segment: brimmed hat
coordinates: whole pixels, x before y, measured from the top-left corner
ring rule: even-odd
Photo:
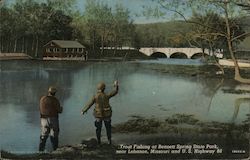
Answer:
[[[100,90],[104,90],[105,88],[105,83],[104,82],[100,82],[99,84],[98,82],[97,89]]]
[[[56,93],[57,91],[56,87],[50,86],[48,90],[49,93]]]

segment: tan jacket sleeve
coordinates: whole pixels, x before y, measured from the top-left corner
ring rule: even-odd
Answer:
[[[90,107],[95,103],[95,97],[93,96],[91,100],[86,104],[82,110],[83,113],[87,112]]]
[[[114,87],[116,88],[108,94],[107,93],[108,98],[110,98],[114,96],[118,93],[119,87],[118,85]]]

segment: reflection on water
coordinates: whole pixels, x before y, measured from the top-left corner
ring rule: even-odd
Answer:
[[[230,82],[216,78],[206,78],[197,76],[177,75],[169,74],[143,68],[144,63],[130,63],[132,62],[116,63],[101,62],[95,63],[65,62],[44,62],[22,61],[5,61],[0,63],[0,114],[1,118],[0,125],[0,143],[1,149],[16,151],[36,151],[39,140],[40,128],[38,104],[40,97],[46,93],[49,85],[55,85],[60,89],[57,95],[64,108],[64,112],[60,117],[60,145],[65,144],[73,144],[78,143],[82,140],[94,136],[94,118],[92,114],[93,107],[84,118],[80,115],[80,111],[83,106],[95,92],[97,83],[104,80],[107,84],[107,91],[112,90],[112,83],[117,77],[120,82],[120,90],[119,95],[110,100],[113,110],[112,124],[116,124],[124,122],[128,120],[130,115],[137,115],[145,117],[154,117],[158,119],[164,119],[169,116],[176,114],[184,114],[193,115],[200,120],[204,121],[231,122],[232,118],[238,116],[234,119],[235,123],[240,123],[247,119],[246,114],[249,113],[249,108],[242,105],[240,110],[235,111],[235,101],[243,96],[241,94],[227,93],[223,92],[223,89],[236,89]],[[249,93],[244,93],[244,97],[249,97]]]
[[[244,107],[242,106],[247,107],[249,107],[249,113],[250,111],[250,97],[245,97],[241,98],[237,98],[235,101],[235,108],[232,120],[235,121],[239,113],[239,111],[240,107]]]
[[[184,59],[178,59],[170,58],[172,59],[166,58],[159,58],[156,60],[143,60],[142,63],[150,63],[165,64],[181,65],[203,65],[206,63],[202,62],[202,60],[200,59],[188,59],[190,60]]]

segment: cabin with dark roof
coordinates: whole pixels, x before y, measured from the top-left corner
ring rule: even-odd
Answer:
[[[77,41],[61,40],[53,40],[44,45],[44,50],[43,59],[49,59],[53,58],[56,60],[64,60],[62,59],[69,60],[73,59],[86,60],[87,58],[87,56],[86,47],[81,44]]]

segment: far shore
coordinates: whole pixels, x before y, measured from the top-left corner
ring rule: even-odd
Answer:
[[[143,54],[142,53],[133,51],[134,52],[132,52],[128,54],[126,53],[125,55],[120,53],[114,54],[111,52],[104,52],[100,58],[100,55],[98,54],[90,54],[90,55],[85,61],[85,57],[64,57],[60,58],[56,57],[44,57],[46,58],[38,57],[36,58],[24,53],[0,53],[0,61],[5,60],[11,61],[12,60],[28,60],[47,61],[69,61],[94,62],[100,62],[123,61],[145,60],[147,60],[158,59],[155,57],[150,57]],[[232,60],[230,59],[219,59],[219,63],[223,66],[228,67],[234,67],[234,64]],[[250,68],[250,60],[241,59],[237,59],[238,63],[241,68]]]
[[[84,60],[80,57],[82,59],[71,59],[73,60],[65,59],[60,60],[56,59],[55,60],[49,59],[45,60],[41,58],[33,58],[30,56],[25,55],[21,53],[12,53],[10,56],[9,53],[4,53],[6,54],[1,53],[0,56],[0,62],[3,61],[11,61],[15,60],[19,61],[49,62],[54,63],[52,62],[59,63],[70,63],[77,62],[81,63],[102,62],[123,62],[127,61],[134,62],[138,62],[146,60],[147,61],[144,61],[149,63],[144,63],[144,67],[148,68],[162,72],[167,73],[184,74],[194,76],[200,75],[216,77],[233,78],[234,72],[234,65],[231,59],[221,59],[219,60],[224,63],[222,63],[225,73],[223,76],[218,66],[213,62],[205,62],[200,65],[196,66],[197,65],[177,64],[169,64],[165,63],[162,61],[157,61],[157,58],[154,57],[142,56],[140,54],[124,57],[120,55],[115,56],[107,54],[102,57],[100,57],[96,55],[90,57],[86,60]],[[248,78],[249,77],[250,67],[250,61],[248,60],[238,60],[238,63],[241,69],[241,73],[244,77]]]
[[[32,57],[26,54],[22,53],[0,53],[0,60],[23,60],[34,59]]]

